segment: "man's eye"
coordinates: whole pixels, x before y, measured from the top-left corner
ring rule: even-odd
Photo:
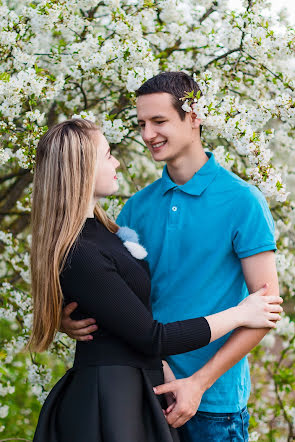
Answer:
[[[165,120],[163,121],[156,121],[157,124],[161,124],[165,122]]]

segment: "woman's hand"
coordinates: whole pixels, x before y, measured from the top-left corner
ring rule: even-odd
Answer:
[[[276,328],[276,322],[281,319],[280,313],[284,310],[280,305],[284,300],[279,296],[267,296],[267,283],[261,289],[245,298],[236,308],[241,319],[242,325],[251,328]]]

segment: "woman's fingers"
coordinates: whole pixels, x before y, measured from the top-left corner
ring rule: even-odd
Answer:
[[[255,292],[255,294],[260,295],[265,295],[267,293],[268,287],[269,287],[267,283],[263,286],[263,287]]]
[[[270,304],[281,304],[283,302],[283,298],[282,298],[279,296],[265,296],[264,299],[264,301]]]
[[[271,313],[270,312],[268,320],[269,319],[271,321],[277,321],[281,320],[281,316],[279,314]]]
[[[268,306],[268,311],[272,313],[280,313],[284,310],[283,309],[280,305],[276,304],[271,304],[269,305]]]

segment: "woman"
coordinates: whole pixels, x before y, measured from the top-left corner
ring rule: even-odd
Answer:
[[[31,261],[34,316],[30,347],[38,352],[47,349],[60,325],[62,305],[78,301],[77,318],[94,317],[100,326],[91,342],[77,342],[74,365],[54,387],[43,406],[34,438],[34,442],[175,442],[179,440],[176,429],[169,428],[162,411],[167,405],[164,397],[157,398],[151,388],[164,382],[161,358],[167,355],[187,352],[203,346],[240,326],[256,327],[274,327],[274,321],[279,320],[281,298],[265,296],[265,288],[251,295],[238,306],[217,314],[163,325],[153,320],[150,307],[150,279],[145,250],[136,241],[136,232],[120,229],[96,203],[99,198],[113,194],[118,188],[116,170],[120,163],[111,155],[107,141],[95,125],[87,120],[74,119],[54,126],[43,136],[38,145],[34,180],[32,214],[32,244]]]

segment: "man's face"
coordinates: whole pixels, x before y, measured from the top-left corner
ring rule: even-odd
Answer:
[[[196,135],[196,130],[192,127],[192,123],[190,115],[186,115],[185,119],[181,120],[180,116],[172,104],[172,96],[167,93],[154,93],[137,97],[137,113],[140,130],[143,140],[150,151],[155,161],[162,161],[171,162],[184,155],[186,155]]]

